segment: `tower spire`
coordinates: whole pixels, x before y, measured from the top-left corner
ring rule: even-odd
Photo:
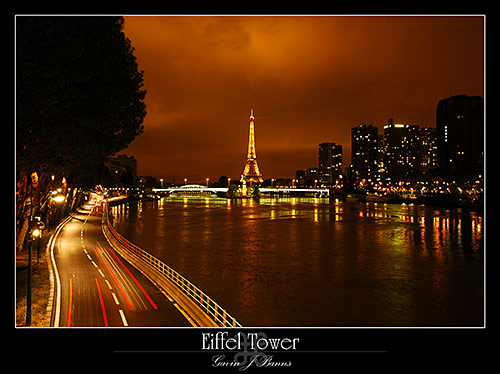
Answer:
[[[253,109],[251,109],[250,117],[249,132],[249,139],[248,148],[247,159],[243,173],[243,177],[245,177],[247,181],[259,182],[263,182],[262,174],[261,174],[257,163],[255,145],[255,125],[254,120]]]

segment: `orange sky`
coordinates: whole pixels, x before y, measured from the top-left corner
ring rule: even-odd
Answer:
[[[350,160],[350,128],[363,123],[378,126],[380,134],[389,117],[396,122],[435,127],[435,109],[438,101],[451,93],[483,96],[483,16],[366,16],[341,17],[321,16],[201,16],[155,17],[125,16],[125,32],[133,45],[140,69],[144,70],[147,111],[144,132],[122,153],[137,157],[140,175],[151,175],[180,183],[185,178],[192,182],[217,181],[222,174],[238,180],[244,168],[247,146],[250,108],[255,112],[257,158],[264,178],[294,177],[297,170],[318,165],[317,146],[323,142],[335,142],[344,146],[343,163],[346,168]]]

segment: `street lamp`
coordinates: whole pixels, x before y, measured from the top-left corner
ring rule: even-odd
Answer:
[[[187,184],[187,178],[184,178],[184,184]]]
[[[54,196],[53,195],[53,199],[56,203],[60,203],[63,202],[65,199],[65,195],[60,192],[53,192]]]
[[[163,187],[163,178],[161,178],[160,180],[161,186],[162,189]]]
[[[230,186],[231,178],[228,178],[228,189]]]
[[[209,180],[208,176],[206,179],[207,188],[208,188]]]
[[[36,228],[34,228],[31,233],[34,239],[39,238],[41,233],[40,229]]]

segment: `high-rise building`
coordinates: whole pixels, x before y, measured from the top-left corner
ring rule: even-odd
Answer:
[[[484,101],[482,97],[476,96],[459,95],[441,100],[437,103],[436,116],[437,146],[438,164],[441,172],[448,177],[476,177],[481,174],[484,166]]]
[[[319,177],[320,177],[318,168],[314,167],[309,167],[306,172],[306,185],[313,186],[319,181]]]
[[[380,180],[380,169],[379,148],[380,148],[378,132],[378,128],[371,125],[364,125],[362,124],[351,129],[351,154],[352,174],[351,176],[356,184],[362,183],[363,185],[376,182],[376,181]]]
[[[384,126],[384,167],[386,174],[393,182],[396,179],[403,179],[416,176],[420,169],[420,129],[418,125],[398,124],[394,124],[392,119],[389,119],[389,124]]]
[[[330,143],[328,142],[319,144],[319,169],[320,179],[322,183],[329,185],[337,185],[341,182],[342,168],[342,146],[335,143]]]
[[[422,172],[427,173],[437,167],[437,151],[436,132],[436,128],[420,128],[420,142],[421,146],[420,155],[420,166]]]

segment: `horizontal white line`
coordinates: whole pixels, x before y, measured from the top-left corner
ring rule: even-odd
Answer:
[[[297,350],[289,351],[285,350],[279,351],[279,353],[317,353],[321,354],[336,353],[389,353],[385,350],[375,351],[364,351],[362,350],[344,351],[295,351]],[[203,351],[186,350],[182,351],[183,350],[172,351],[148,350],[142,351],[136,350],[138,351],[134,351],[113,351],[116,353],[203,353]],[[225,352],[230,353],[235,351],[227,350],[215,350],[210,352],[224,353]],[[258,352],[260,351],[255,351]]]

